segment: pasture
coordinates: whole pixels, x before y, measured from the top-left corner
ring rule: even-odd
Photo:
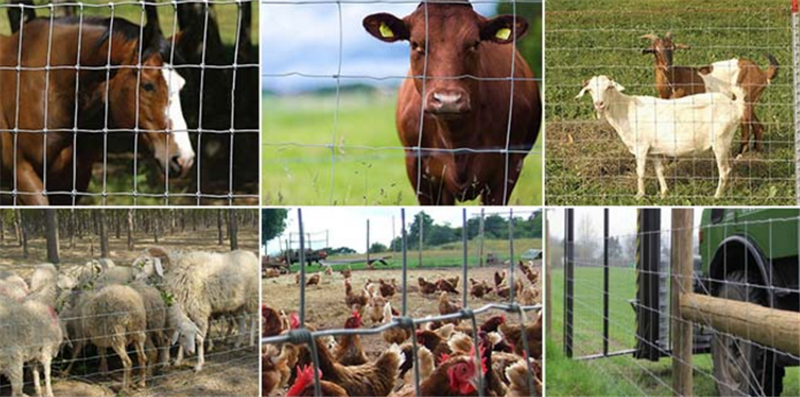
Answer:
[[[156,370],[147,377],[147,388],[133,388],[126,393],[121,391],[122,367],[118,358],[113,352],[109,355],[109,374],[102,374],[98,368],[98,356],[91,343],[77,361],[68,377],[59,374],[68,365],[70,349],[64,344],[62,350],[53,362],[53,388],[55,396],[79,396],[94,397],[119,396],[258,396],[258,348],[245,345],[239,348],[234,347],[236,336],[226,337],[227,324],[221,321],[215,321],[210,331],[211,337],[215,343],[214,351],[206,352],[206,365],[199,374],[194,371],[195,355],[186,356],[182,365]],[[130,266],[134,259],[146,248],[153,245],[160,245],[169,249],[188,251],[200,250],[224,252],[230,250],[227,241],[223,241],[224,245],[217,245],[217,229],[200,227],[195,232],[189,228],[183,232],[160,236],[158,244],[153,241],[153,235],[142,231],[134,234],[135,250],[127,250],[127,241],[124,231],[121,238],[115,238],[113,232],[109,232],[109,256],[117,266]],[[7,230],[0,242],[0,270],[11,270],[27,278],[35,266],[47,261],[46,241],[42,238],[31,238],[28,242],[28,257],[24,253]],[[94,237],[75,238],[74,246],[65,238],[61,243],[61,269],[81,265],[90,260],[99,258],[99,243]],[[252,225],[241,225],[238,234],[238,241],[241,249],[256,252],[258,245],[258,230]],[[6,378],[0,376],[0,396],[10,395],[10,387]],[[25,391],[27,395],[34,395],[31,377],[25,376]],[[138,375],[136,354],[130,353],[134,364],[134,374]],[[177,352],[176,346],[171,353],[173,361]]]
[[[791,23],[788,2],[755,0],[689,1],[659,0],[646,1],[632,0],[561,0],[547,2],[546,51],[546,135],[546,202],[551,205],[728,205],[733,204],[784,205],[794,203],[794,135],[792,126]],[[641,35],[653,33],[662,35],[672,30],[675,42],[690,45],[691,49],[676,50],[673,65],[700,66],[736,57],[751,59],[763,69],[768,65],[765,52],[773,54],[781,65],[778,75],[759,100],[755,111],[765,127],[762,152],[750,152],[734,162],[729,186],[721,199],[712,199],[717,182],[717,169],[712,153],[667,162],[665,172],[670,192],[665,199],[660,199],[652,162],[648,161],[646,175],[646,197],[640,201],[636,199],[635,161],[615,132],[606,122],[597,120],[590,99],[574,99],[581,88],[581,82],[595,75],[608,75],[627,88],[625,94],[656,96],[653,54],[641,54],[650,41],[640,39]],[[730,150],[735,154],[738,150],[739,131]]]
[[[552,329],[547,338],[547,395],[556,396],[589,395],[672,395],[672,360],[669,356],[657,362],[635,359],[629,355],[583,361],[567,359],[563,352],[564,308],[564,269],[555,269],[551,271],[552,283]],[[603,268],[575,267],[573,342],[575,357],[592,354],[602,353]],[[611,268],[609,282],[609,352],[634,348],[636,330],[635,313],[628,300],[636,298],[635,268]],[[710,354],[694,355],[694,394],[701,396],[717,396],[717,391],[713,375],[713,367]],[[790,396],[800,394],[800,369],[790,366],[786,371],[783,395]]]
[[[416,204],[416,198],[405,169],[405,154],[395,128],[396,89],[385,91],[364,92],[341,94],[337,110],[336,95],[319,95],[307,94],[287,96],[264,95],[263,99],[262,160],[263,183],[261,188],[265,204],[276,205],[294,204],[315,205],[327,204],[342,205],[401,205]],[[539,205],[542,201],[542,138],[526,158],[523,171],[509,201],[511,205]]]
[[[352,314],[344,303],[345,295],[343,276],[337,272],[330,276],[323,276],[320,285],[306,287],[306,321],[318,329],[343,328],[345,320]],[[417,278],[422,277],[431,282],[441,277],[461,276],[461,269],[449,268],[408,268],[407,315],[414,318],[438,315],[438,293],[431,295],[423,295],[419,290]],[[275,278],[262,280],[262,300],[264,304],[277,310],[284,310],[288,313],[299,311],[299,290],[293,273]],[[395,269],[386,270],[380,267],[376,270],[353,271],[350,281],[354,288],[363,288],[367,279],[375,280],[379,278],[388,279],[395,278],[402,287],[401,272]],[[367,360],[375,360],[388,346],[380,335],[360,337]],[[508,266],[488,266],[481,268],[470,268],[469,277],[479,280],[485,280],[493,286],[493,273]],[[470,308],[476,308],[491,303],[501,303],[501,299],[495,293],[479,298],[469,297]],[[519,324],[519,316],[493,310],[477,315],[478,324],[495,315],[505,314],[509,323]],[[393,307],[400,311],[402,303],[402,292],[398,290],[396,295],[389,299]],[[362,318],[364,329],[374,326],[366,313]],[[535,321],[536,312],[532,311],[526,314],[526,321]],[[461,295],[456,296],[450,294],[449,300],[461,302]],[[460,280],[457,290],[462,291],[464,280]],[[521,275],[517,267],[514,274]],[[541,266],[541,261],[536,261],[536,266]],[[278,395],[286,394],[283,389]],[[530,284],[524,280],[526,286]]]

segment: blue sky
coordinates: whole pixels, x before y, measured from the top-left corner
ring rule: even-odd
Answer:
[[[330,75],[336,74],[338,69],[340,28],[339,9],[336,4],[270,4],[270,0],[260,5],[262,56],[262,74],[282,74],[295,72]],[[382,77],[400,77],[379,81],[368,79],[363,80],[347,78],[342,79],[342,84],[359,82],[386,85],[397,85],[406,73],[408,66],[408,46],[406,42],[384,43],[370,36],[362,27],[362,19],[371,13],[388,12],[400,17],[408,15],[417,7],[416,3],[405,3],[355,4],[341,3],[342,75]],[[282,93],[289,93],[316,88],[335,85],[334,78],[286,77],[263,76],[263,88]],[[495,4],[482,3],[474,5],[475,10],[483,15],[494,15]]]

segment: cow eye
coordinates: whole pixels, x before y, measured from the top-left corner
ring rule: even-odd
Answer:
[[[469,46],[469,50],[472,51],[477,51],[479,46],[480,42],[475,42]]]
[[[155,85],[151,82],[145,82],[143,85],[143,89],[146,91],[150,92],[155,91]]]
[[[424,49],[416,42],[411,42],[411,48],[412,50],[420,53],[424,53]]]

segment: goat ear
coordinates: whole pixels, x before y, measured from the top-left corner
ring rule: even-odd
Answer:
[[[494,18],[487,20],[481,24],[480,31],[480,36],[481,40],[493,42],[499,44],[506,44],[511,43],[524,36],[528,28],[528,21],[523,18],[510,15],[501,15]]]
[[[176,331],[174,331],[171,338],[170,343],[171,346],[176,344],[179,338],[180,334],[180,332]]]
[[[641,36],[640,35],[640,39],[644,39],[652,41],[659,39],[659,38],[657,35],[653,34],[646,34]]]
[[[588,81],[584,81],[582,84],[582,88],[581,90],[575,98],[575,99],[579,99],[582,98],[585,93],[589,90]]]
[[[368,33],[379,40],[386,42],[393,42],[403,40],[408,40],[410,35],[406,22],[389,13],[378,13],[367,16],[363,21],[363,26]]]
[[[625,87],[614,81],[612,79],[611,84],[617,91],[621,92],[625,90]]]

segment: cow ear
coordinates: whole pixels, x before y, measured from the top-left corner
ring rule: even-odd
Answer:
[[[367,16],[363,21],[363,26],[371,35],[380,40],[387,42],[392,42],[409,39],[409,31],[405,22],[391,14],[385,13],[378,13]]]
[[[484,21],[481,27],[480,34],[481,40],[494,42],[498,44],[506,44],[511,43],[524,36],[528,28],[528,21],[520,17],[515,18],[511,15],[501,15],[494,18]]]

